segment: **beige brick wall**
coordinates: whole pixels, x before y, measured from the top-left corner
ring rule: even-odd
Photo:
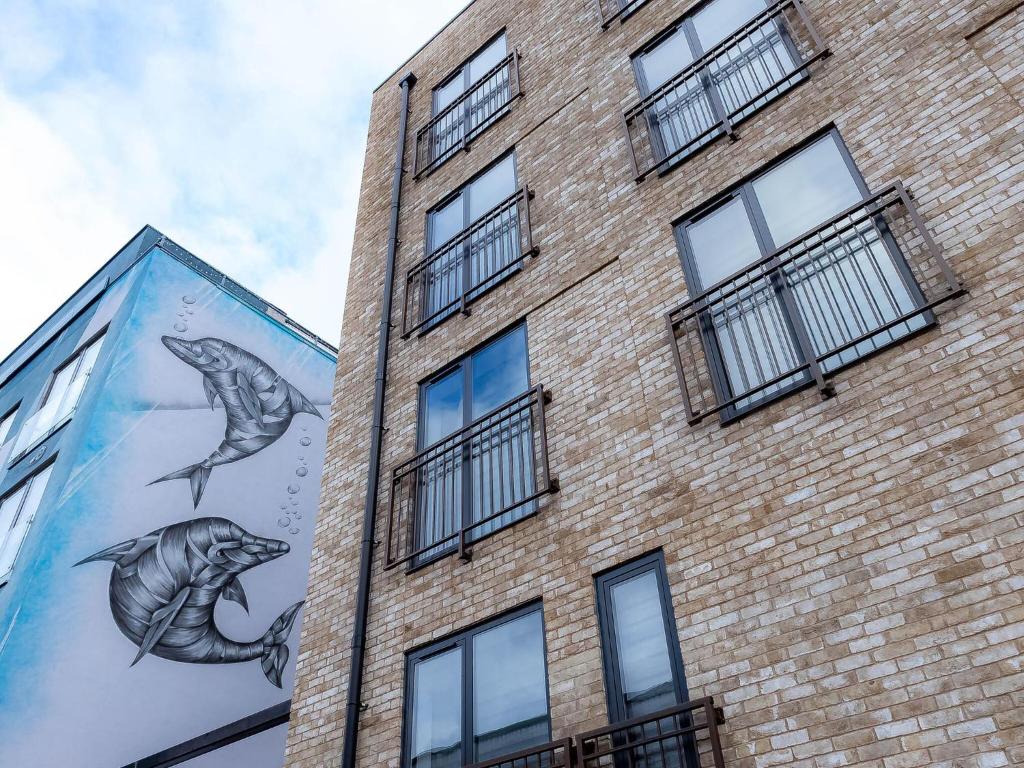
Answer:
[[[510,146],[517,149],[519,177],[537,191],[531,212],[539,257],[473,307],[421,339],[391,338],[382,496],[375,539],[383,545],[389,470],[414,451],[417,382],[516,319],[528,321],[531,379],[553,391],[547,420],[551,462],[563,489],[543,503],[540,513],[478,544],[469,564],[450,557],[412,574],[383,570],[383,546],[374,559],[358,764],[399,766],[405,651],[533,599],[543,596],[554,737],[604,725],[607,716],[593,590],[594,573],[655,548],[663,548],[691,695],[711,695],[726,708],[722,733],[728,766],[1024,766],[1024,158],[1021,59],[1022,12],[1016,2],[949,0],[804,0],[833,54],[814,69],[812,79],[742,125],[737,143],[722,140],[664,177],[633,182],[620,115],[638,97],[628,54],[693,3],[652,0],[625,22],[602,33],[590,0],[478,0],[374,95],[323,487],[288,749],[290,767],[336,766],[341,752],[377,337],[401,76],[415,72],[407,156],[411,167],[414,131],[429,118],[431,87],[502,26],[521,55],[522,100],[471,147],[422,181],[404,176],[396,308],[405,271],[422,256],[424,212]],[[833,122],[872,189],[902,177],[969,295],[939,309],[938,326],[838,375],[831,400],[804,390],[730,425],[687,425],[662,316],[687,296],[670,222]]]

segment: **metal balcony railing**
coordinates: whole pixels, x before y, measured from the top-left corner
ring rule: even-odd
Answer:
[[[470,144],[487,128],[508,112],[514,100],[522,94],[519,79],[519,51],[513,51],[475,82],[460,96],[417,131],[414,165],[414,177],[419,178],[430,173],[462,149],[468,149]]]
[[[403,336],[407,338],[414,332],[425,333],[456,312],[469,313],[469,304],[518,270],[525,259],[540,252],[533,244],[530,223],[530,204],[533,194],[525,186],[492,209],[466,229],[457,234],[410,268],[407,274],[402,323]]]
[[[813,382],[826,397],[832,392],[826,378],[848,365],[933,324],[932,309],[964,292],[901,181],[893,184],[668,312],[667,323],[688,420],[692,425],[711,415],[736,416],[756,405]]]
[[[624,125],[634,175],[638,183],[653,173],[662,173],[722,135],[737,139],[736,125],[809,76],[811,64],[827,56],[829,52],[800,0],[780,0],[766,9],[624,113]]]
[[[711,697],[707,697],[576,736],[576,768],[712,768],[724,768],[724,760],[718,728],[724,721],[722,710],[715,706]]]
[[[493,759],[473,764],[470,768],[572,768],[574,755],[572,738],[548,743],[519,751]]]
[[[385,567],[389,569],[405,563],[411,569],[453,552],[468,560],[470,545],[536,512],[540,498],[558,490],[558,481],[550,475],[544,408],[551,398],[542,386],[537,386],[430,446],[396,467],[393,473],[388,520]]]
[[[649,0],[596,0],[600,20],[602,29],[606,30],[617,20],[624,22],[626,18],[645,4]]]

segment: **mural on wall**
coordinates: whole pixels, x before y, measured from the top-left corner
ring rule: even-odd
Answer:
[[[94,315],[74,330],[81,343],[106,326],[107,336],[79,408],[69,423],[45,495],[10,581],[0,591],[0,766],[122,767],[288,701],[293,684],[315,520],[335,364],[327,353],[170,257],[155,251],[102,297]],[[213,768],[282,768],[286,728],[280,727],[188,763]],[[198,512],[187,481],[149,483],[169,471],[197,463],[207,465]]]
[[[204,392],[212,410],[218,396],[225,407],[227,420],[224,441],[203,461],[163,476],[152,483],[185,478],[190,479],[194,508],[198,505],[213,468],[249,457],[278,440],[289,427],[295,414],[302,412],[314,415],[322,419],[322,415],[306,397],[260,358],[245,350],[218,338],[205,338],[193,341],[163,335],[161,342],[177,357],[203,374]]]
[[[287,641],[302,601],[288,608],[257,641],[245,643],[233,641],[219,631],[214,620],[214,609],[219,597],[236,602],[248,613],[248,600],[238,577],[241,573],[287,554],[291,550],[287,542],[255,536],[225,518],[199,518],[158,529],[140,538],[123,541],[82,560],[74,565],[106,560],[114,563],[109,589],[110,608],[119,630],[139,647],[131,667],[149,653],[168,660],[200,664],[224,664],[260,660],[266,678],[278,688],[289,656]]]

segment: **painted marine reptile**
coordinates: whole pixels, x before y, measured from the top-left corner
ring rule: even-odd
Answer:
[[[290,654],[286,642],[302,603],[290,606],[256,642],[237,642],[222,635],[214,622],[214,608],[220,596],[238,603],[248,612],[247,598],[237,577],[243,572],[289,553],[289,546],[285,542],[252,535],[233,522],[222,518],[200,518],[159,529],[142,537],[116,544],[76,563],[75,565],[104,560],[114,562],[108,594],[114,620],[121,632],[139,647],[132,667],[148,653],[172,661],[201,664],[227,664],[259,659],[267,679],[278,688]]]
[[[232,344],[217,338],[205,338],[193,341],[166,336],[161,341],[177,357],[202,373],[205,393],[212,410],[217,397],[221,398],[226,414],[226,426],[224,440],[206,459],[152,481],[150,485],[168,480],[189,478],[191,485],[194,508],[198,505],[213,468],[249,457],[278,440],[289,427],[295,414],[302,412],[323,418],[315,406],[296,388],[258,357]]]

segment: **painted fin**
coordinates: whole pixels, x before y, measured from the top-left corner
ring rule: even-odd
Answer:
[[[211,409],[214,408],[215,401],[218,396],[217,391],[212,381],[206,376],[204,376],[203,381],[204,391]]]
[[[159,478],[147,484],[152,485],[157,483],[175,479],[181,479],[188,478],[190,481],[194,505],[196,508],[202,496],[206,484],[209,478],[212,468],[199,463],[187,467]]]
[[[282,676],[289,657],[289,650],[286,644],[289,635],[299,610],[304,602],[299,602],[284,611],[262,638],[264,649],[261,660],[261,666],[268,680],[278,688],[282,688]]]
[[[183,587],[167,605],[154,612],[150,625],[139,648],[138,654],[130,666],[134,666],[148,653],[153,649],[178,615],[189,595],[190,587]]]
[[[305,412],[323,419],[323,415],[320,412],[308,398],[296,388],[289,384],[290,398],[293,412]]]
[[[222,592],[223,598],[237,603],[248,613],[249,610],[245,593],[243,588],[237,577],[235,577],[227,583]]]
[[[257,393],[253,388],[250,381],[244,376],[238,374],[237,379],[238,391],[242,404],[251,417],[257,421],[262,427],[264,425],[262,405]]]
[[[114,562],[121,566],[126,566],[134,562],[146,551],[156,543],[158,536],[154,535],[149,535],[135,539],[132,539],[112,546],[98,552],[76,563],[72,567],[91,562],[105,560]]]

